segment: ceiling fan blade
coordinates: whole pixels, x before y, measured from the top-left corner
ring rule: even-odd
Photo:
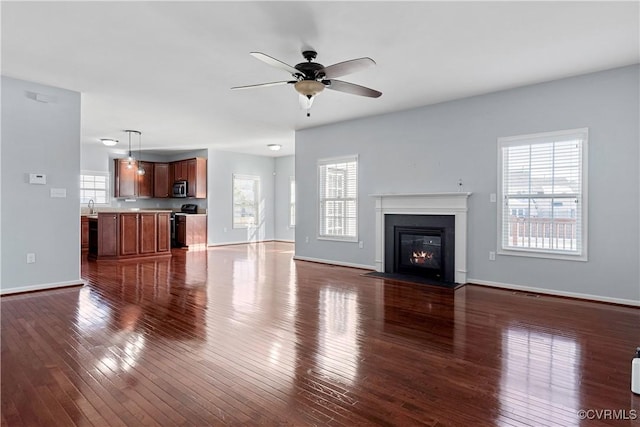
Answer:
[[[322,83],[326,85],[327,88],[338,91],[368,97],[377,98],[381,96],[382,92],[362,86],[338,80],[333,79],[331,80],[323,80]]]
[[[356,72],[374,65],[376,65],[375,61],[367,57],[355,59],[334,64],[324,68],[323,70],[319,70],[318,73],[324,73],[325,78],[329,79],[342,76],[348,74]]]
[[[278,85],[291,84],[295,83],[297,81],[279,81],[275,82],[272,82],[257,84],[252,85],[240,86],[233,87],[230,89],[234,90],[243,89],[247,89],[263,87],[278,86]]]
[[[260,52],[249,52],[253,57],[262,61],[266,63],[271,66],[285,70],[293,75],[300,74],[300,71],[295,68],[294,67],[276,59],[270,56]]]

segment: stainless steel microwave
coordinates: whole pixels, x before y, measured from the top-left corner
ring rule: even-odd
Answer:
[[[186,198],[187,196],[187,181],[177,181],[173,183],[172,192],[172,197],[177,198]]]

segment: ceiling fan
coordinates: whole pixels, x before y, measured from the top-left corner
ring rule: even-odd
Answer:
[[[292,84],[300,96],[300,104],[307,112],[307,117],[311,116],[309,110],[313,102],[314,97],[326,88],[351,94],[375,98],[380,97],[382,93],[373,89],[336,79],[335,78],[358,71],[371,66],[375,65],[375,61],[367,57],[350,60],[334,64],[327,67],[312,61],[317,57],[317,52],[310,50],[304,50],[301,55],[307,60],[294,66],[287,64],[261,52],[250,52],[253,57],[262,61],[269,65],[286,71],[292,75],[293,80],[280,81],[251,85],[234,87],[231,89],[247,89]]]

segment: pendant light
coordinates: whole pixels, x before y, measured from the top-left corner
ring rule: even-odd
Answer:
[[[145,173],[144,169],[139,166],[139,161],[136,160],[132,153],[131,146],[131,133],[136,133],[139,137],[139,148],[138,155],[140,156],[141,150],[140,152],[141,146],[141,132],[136,130],[125,130],[128,134],[128,142],[129,148],[127,162],[128,160],[127,167],[128,169],[132,169],[137,162],[138,169],[137,172],[140,175],[144,175]]]
[[[138,169],[137,171],[138,175],[142,176],[145,175],[145,169],[141,166],[140,162],[141,156],[141,132],[137,132],[139,137],[138,161]]]
[[[132,154],[131,147],[131,133],[137,131],[131,130],[126,130],[124,131],[128,133],[128,148],[127,169],[132,169],[135,161],[135,159]]]

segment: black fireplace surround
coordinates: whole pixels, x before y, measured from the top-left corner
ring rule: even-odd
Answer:
[[[384,268],[386,273],[412,275],[443,283],[454,283],[455,279],[454,252],[455,234],[455,215],[412,215],[388,214],[384,216],[385,228],[385,264]]]

